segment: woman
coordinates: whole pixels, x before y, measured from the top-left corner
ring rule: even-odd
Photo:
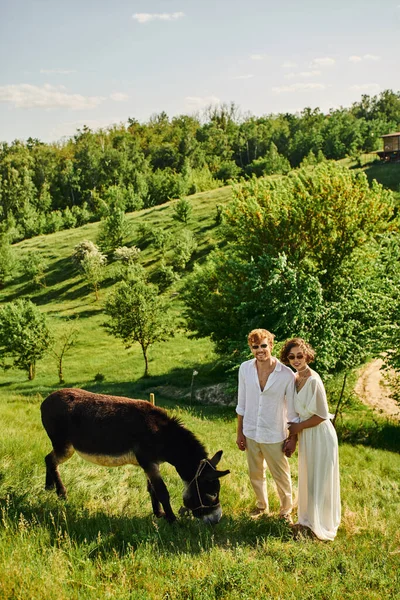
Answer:
[[[315,356],[314,350],[301,338],[292,338],[285,343],[280,356],[281,362],[291,366],[296,372],[295,379],[294,408],[299,415],[299,423],[290,423],[290,435],[298,435],[299,440],[298,461],[298,524],[308,527],[321,540],[331,540],[335,538],[341,517],[338,445],[336,432],[331,422],[324,386],[318,374],[309,367]]]

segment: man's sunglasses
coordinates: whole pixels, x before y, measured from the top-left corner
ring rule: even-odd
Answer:
[[[297,358],[299,360],[303,359],[304,358],[304,354],[301,353],[296,355],[292,354],[289,354],[287,358],[289,359],[287,360],[293,360]]]
[[[264,349],[268,347],[268,344],[263,344],[259,345],[253,345],[250,347],[254,350],[258,350],[256,349],[260,348]]]

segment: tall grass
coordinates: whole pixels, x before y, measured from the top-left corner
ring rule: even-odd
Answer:
[[[272,515],[254,522],[247,516],[254,503],[243,454],[235,449],[235,419],[233,409],[217,407],[180,407],[165,403],[206,445],[210,453],[223,448],[222,466],[232,472],[221,481],[221,500],[225,516],[215,528],[209,528],[190,518],[181,518],[173,526],[153,517],[143,472],[136,467],[102,468],[85,462],[75,455],[59,469],[69,493],[67,502],[58,500],[54,492],[44,492],[44,457],[51,445],[40,423],[39,398],[3,395],[0,404],[2,431],[0,446],[0,597],[24,599],[139,598],[203,599],[220,598],[360,598],[377,599],[398,597],[400,557],[400,535],[398,530],[400,470],[400,454],[367,446],[342,443],[340,449],[343,518],[337,538],[332,544],[305,538],[293,541],[289,528],[277,518],[279,503],[273,486],[269,480]],[[171,494],[172,505],[176,512],[181,504],[182,483],[171,465],[162,465],[162,473]],[[295,489],[297,485],[297,459],[293,456],[291,463]]]

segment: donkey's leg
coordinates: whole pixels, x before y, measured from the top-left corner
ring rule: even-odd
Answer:
[[[170,523],[174,522],[176,519],[171,507],[169,493],[159,471],[159,465],[155,463],[148,463],[144,465],[137,456],[139,463],[145,471],[148,479],[148,489],[150,493],[154,513],[156,517],[163,516],[159,508],[159,504],[161,504],[164,510],[166,520]]]
[[[153,511],[154,515],[158,518],[165,516],[165,514],[162,510],[161,505],[158,499],[155,494],[154,490],[151,483],[149,479],[147,479],[147,489],[150,495]]]
[[[61,464],[70,458],[74,452],[74,449],[71,445],[63,448],[53,448],[53,451],[48,454],[45,458],[46,468],[46,478],[45,489],[52,489],[56,486],[56,492],[59,497],[66,497],[66,489],[62,482],[57,465]]]

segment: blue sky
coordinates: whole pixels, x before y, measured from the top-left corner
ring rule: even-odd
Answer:
[[[209,104],[234,101],[243,112],[258,115],[282,112],[296,112],[308,106],[326,111],[358,101],[363,94],[375,95],[387,88],[400,92],[400,0],[336,0],[330,3],[318,0],[0,0],[0,141],[36,137],[46,142],[59,140],[71,135],[85,124],[94,129],[125,121],[130,117],[146,122],[152,114],[165,110],[170,116],[200,112]]]

